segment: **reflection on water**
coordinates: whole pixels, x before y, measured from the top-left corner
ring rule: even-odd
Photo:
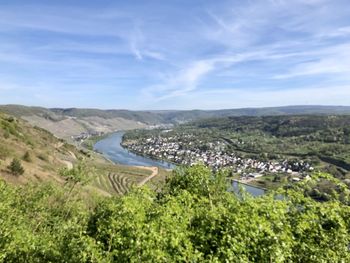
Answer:
[[[134,154],[121,146],[122,137],[125,132],[116,132],[106,138],[99,141],[94,145],[94,150],[101,153],[109,159],[118,164],[128,165],[135,166],[155,166],[162,167],[167,169],[171,169],[175,168],[175,165],[164,161],[160,161],[138,155]]]
[[[263,189],[248,185],[240,183],[234,180],[233,179],[231,186],[232,184],[232,188],[229,190],[239,194],[240,189],[239,188],[241,187],[253,196],[260,196],[265,194],[265,190]]]

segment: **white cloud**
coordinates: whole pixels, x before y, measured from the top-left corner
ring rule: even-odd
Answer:
[[[329,74],[339,74],[343,75],[345,74],[350,75],[350,47],[349,43],[344,45],[338,45],[333,47],[329,47],[321,49],[309,54],[309,56],[304,56],[304,61],[306,57],[309,61],[297,63],[294,67],[284,74],[274,76],[275,79],[283,79],[304,76],[312,75]]]
[[[160,84],[143,89],[143,94],[154,99],[161,100],[165,99],[184,95],[191,91],[196,89],[201,79],[207,75],[211,72],[219,68],[222,68],[233,65],[233,64],[254,58],[263,55],[257,52],[252,53],[233,55],[220,56],[208,59],[205,59],[192,62],[175,73],[169,76],[165,77],[162,84]]]

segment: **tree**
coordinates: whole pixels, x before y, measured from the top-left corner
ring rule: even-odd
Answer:
[[[12,174],[17,176],[18,175],[22,175],[24,172],[24,168],[22,166],[20,161],[16,158],[14,158],[11,163],[8,167],[9,171],[10,170]]]

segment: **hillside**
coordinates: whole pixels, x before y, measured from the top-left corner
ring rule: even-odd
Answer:
[[[7,114],[0,113],[0,177],[11,184],[22,185],[31,182],[52,182],[62,186],[66,183],[65,179],[60,175],[63,168],[71,168],[80,163],[80,159],[85,159],[87,171],[94,171],[94,173],[89,173],[92,178],[86,178],[89,182],[86,188],[89,191],[94,191],[106,195],[125,194],[132,186],[140,184],[146,178],[152,174],[151,170],[140,167],[131,167],[119,165],[114,165],[97,154],[93,152],[78,149],[74,146],[67,143],[62,139],[58,139],[49,132],[41,128],[32,125],[26,121]],[[14,158],[19,160],[24,170],[23,175],[14,175],[8,167]],[[156,186],[153,181],[149,184]]]
[[[66,143],[62,140],[56,138],[51,134],[43,129],[37,127],[33,127],[22,120],[11,116],[0,113],[0,175],[8,181],[16,183],[23,183],[32,180],[44,181],[47,180],[53,180],[63,184],[63,180],[58,175],[58,170],[71,165],[79,158],[83,155],[74,147]],[[13,158],[21,159],[25,172],[23,176],[13,176],[6,167],[8,166]],[[26,153],[28,157],[23,160]]]
[[[41,107],[30,107],[18,105],[1,105],[0,110],[7,113],[24,119],[28,121],[32,124],[48,130],[60,138],[69,139],[73,136],[83,133],[110,132],[117,130],[127,130],[165,124],[176,124],[199,120],[201,119],[234,116],[256,116],[279,115],[293,115],[297,114],[320,115],[325,115],[330,114],[334,115],[345,114],[350,114],[350,107],[340,106],[291,106],[281,107],[259,108],[230,109],[218,110],[191,110],[181,111],[175,110],[153,111],[108,110],[90,109],[79,109],[75,108],[63,109],[57,108],[49,109]]]
[[[69,110],[48,109],[40,107],[29,107],[18,105],[6,105],[0,106],[0,110],[9,114],[14,115],[28,121],[31,124],[42,128],[48,130],[56,136],[63,139],[70,140],[72,136],[75,136],[84,133],[97,133],[101,132],[106,133],[112,132],[116,130],[126,130],[138,128],[143,128],[147,126],[147,124],[129,116],[120,115],[114,114],[115,115],[105,114],[99,114],[99,110],[80,110],[76,112],[73,109]]]

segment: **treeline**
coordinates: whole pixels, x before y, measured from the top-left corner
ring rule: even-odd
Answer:
[[[49,185],[13,187],[0,180],[0,262],[349,262],[350,226],[350,208],[343,203],[348,202],[349,193],[344,185],[328,177],[322,180],[332,180],[337,186],[338,191],[330,192],[324,202],[317,202],[307,196],[317,180],[321,180],[321,174],[313,180],[298,184],[292,188],[270,193],[264,196],[253,198],[243,192],[237,195],[227,191],[226,175],[222,172],[214,173],[202,166],[195,166],[190,168],[176,170],[159,193],[146,188],[136,188],[125,196],[109,198],[89,198],[79,193],[77,183],[84,172],[78,169],[67,172],[68,184],[64,189]]]
[[[252,117],[250,116],[238,117],[216,118],[198,121],[183,126],[185,127],[214,128],[224,130],[229,130],[237,132],[254,132],[258,131],[279,137],[308,136],[307,139],[324,141],[327,142],[339,142],[350,143],[350,115],[324,116],[326,115],[301,115],[299,116],[270,116]]]

